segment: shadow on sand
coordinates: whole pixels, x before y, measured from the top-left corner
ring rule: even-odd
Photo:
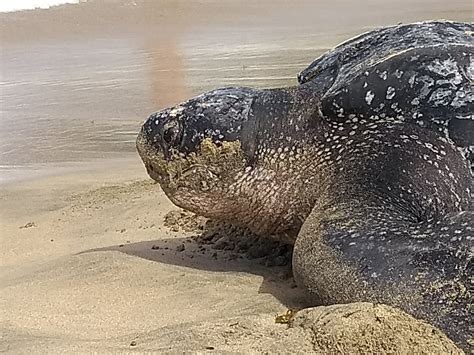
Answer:
[[[214,272],[248,273],[261,276],[263,280],[258,293],[269,293],[279,300],[285,306],[292,309],[299,309],[309,306],[301,289],[296,286],[292,276],[291,265],[277,266],[266,266],[261,264],[265,257],[250,259],[245,254],[238,254],[224,250],[216,250],[210,245],[201,245],[195,241],[193,237],[171,237],[171,238],[124,244],[101,248],[97,248],[84,251],[78,254],[108,251],[115,251],[155,262]]]

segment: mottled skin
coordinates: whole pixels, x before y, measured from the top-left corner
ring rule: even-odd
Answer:
[[[298,283],[306,290],[314,305],[361,301],[380,302],[396,306],[439,327],[466,350],[470,345],[470,333],[474,212],[469,211],[472,179],[467,161],[452,142],[437,131],[406,122],[401,117],[367,117],[360,115],[345,119],[322,112],[324,93],[311,82],[294,88],[265,90],[238,88],[220,89],[200,96],[178,106],[153,114],[145,123],[137,140],[137,147],[148,171],[175,204],[202,215],[243,225],[260,234],[286,238],[294,243],[293,268]],[[183,169],[168,168],[182,163]]]
[[[321,113],[325,119],[338,122],[349,121],[355,116],[362,116],[376,121],[388,117],[395,117],[403,121],[441,132],[447,138],[452,139],[457,146],[462,148],[466,156],[474,163],[474,93],[472,88],[474,77],[474,24],[441,21],[432,21],[422,23],[393,26],[365,33],[342,44],[317,59],[298,75],[300,84],[313,85],[315,89],[321,92]]]

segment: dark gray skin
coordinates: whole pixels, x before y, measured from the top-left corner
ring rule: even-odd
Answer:
[[[151,116],[145,123],[137,140],[137,147],[148,171],[175,204],[198,214],[246,226],[258,234],[282,236],[294,243],[293,267],[296,280],[306,290],[313,305],[362,301],[380,302],[396,306],[441,328],[461,347],[469,349],[472,260],[474,212],[469,210],[472,179],[466,160],[452,142],[436,131],[409,124],[405,120],[388,117],[375,121],[369,117],[356,117],[342,121],[322,113],[322,94],[312,83],[289,89],[259,90],[240,88],[216,90]],[[218,163],[222,174],[216,177],[213,173],[215,166],[195,166],[196,173],[171,184],[169,172],[153,158],[158,155],[171,164],[177,154],[185,159],[199,150],[200,142],[209,137],[217,146],[225,142],[239,142],[242,150],[242,165],[237,167],[225,159]],[[210,174],[197,174],[204,169]]]

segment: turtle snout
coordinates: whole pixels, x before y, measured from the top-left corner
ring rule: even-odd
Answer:
[[[145,130],[144,126],[143,125],[137,137],[136,142],[136,148],[139,155],[148,171],[151,166],[150,159],[151,161],[151,152],[153,149],[152,145],[151,145]]]
[[[140,131],[137,138],[136,142],[136,146],[138,153],[144,164],[147,172],[150,177],[154,180],[160,183],[165,183],[169,181],[169,177],[167,171],[162,167],[164,167],[163,163],[160,166],[160,162],[163,162],[163,159],[167,159],[164,154],[162,150],[160,145],[154,144],[149,133],[144,125]]]

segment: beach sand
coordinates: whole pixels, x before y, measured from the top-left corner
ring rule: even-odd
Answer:
[[[225,226],[206,229],[203,219],[176,209],[167,199],[156,184],[149,180],[138,162],[127,162],[122,160],[102,167],[11,185],[2,189],[1,212],[2,247],[1,300],[2,351],[15,354],[48,353],[92,353],[209,351],[251,353],[274,352],[348,352],[361,351],[436,352],[441,353],[458,351],[454,344],[439,331],[400,312],[370,304],[354,304],[330,307],[320,307],[298,313],[292,326],[277,320],[289,310],[299,310],[306,306],[303,293],[295,284],[290,269],[291,247],[230,229],[227,236]]]
[[[174,340],[168,335],[168,344],[160,338],[176,329],[207,321],[267,313],[269,322],[276,313],[286,309],[275,295],[280,295],[292,305],[297,299],[292,297],[296,292],[285,281],[279,282],[279,271],[261,265],[256,261],[228,260],[223,251],[215,250],[200,251],[191,238],[194,232],[172,231],[163,225],[163,216],[173,208],[156,184],[147,179],[141,167],[137,163],[123,168],[111,167],[106,171],[87,171],[20,184],[2,190],[1,212],[2,220],[2,249],[1,306],[3,335],[2,349],[17,353],[46,353],[68,351],[99,351],[129,349],[131,342],[143,343],[140,338],[153,339],[152,343],[163,342],[155,350],[169,349]]]
[[[361,304],[329,308],[325,307],[297,316],[292,327],[275,322],[277,315],[306,306],[302,290],[295,286],[290,267],[291,248],[242,235],[239,231],[228,232],[203,225],[203,220],[179,211],[147,175],[134,149],[134,138],[147,114],[213,87],[232,85],[264,87],[295,84],[296,73],[324,50],[351,36],[375,26],[433,18],[470,19],[470,1],[404,1],[385,5],[370,0],[362,6],[350,1],[301,2],[296,6],[286,1],[149,1],[94,2],[0,15],[2,92],[0,145],[2,149],[0,194],[1,266],[0,295],[1,350],[10,353],[103,353],[205,351],[230,352],[390,351],[457,351],[451,342],[429,327],[388,309]],[[391,339],[394,349],[358,334],[380,318],[387,320],[372,332],[380,339]],[[362,318],[350,318],[357,312]]]

